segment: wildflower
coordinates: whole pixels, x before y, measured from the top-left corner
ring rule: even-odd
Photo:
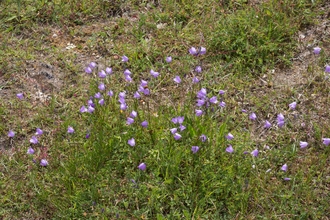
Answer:
[[[178,116],[177,118],[177,122],[180,124],[182,124],[184,120],[184,116]]]
[[[172,62],[172,58],[173,57],[169,56],[167,57],[166,58],[166,62],[168,63]]]
[[[192,79],[193,83],[195,83],[195,84],[199,82],[199,79],[197,77],[193,77],[193,81]]]
[[[189,50],[189,53],[192,55],[197,55],[198,53],[195,47],[191,47]]]
[[[134,147],[136,143],[135,144],[135,140],[136,139],[132,138],[128,140],[128,144],[132,147]]]
[[[223,101],[222,100],[219,104],[219,106],[223,108],[226,107],[226,103]]]
[[[202,71],[202,70],[201,66],[197,66],[195,69],[195,70],[197,73],[201,73]]]
[[[326,73],[330,73],[330,65],[326,65],[325,70]]]
[[[19,93],[15,96],[19,99],[22,100],[24,97],[23,93]]]
[[[181,139],[182,136],[178,133],[175,133],[174,135],[174,139],[177,140]]]
[[[251,113],[249,117],[251,120],[256,120],[257,117],[255,113]]]
[[[296,108],[297,103],[295,102],[293,102],[289,104],[289,108],[293,110]]]
[[[219,93],[221,95],[225,94],[225,91],[224,90],[220,90]]]
[[[308,145],[308,143],[306,142],[300,141],[300,148],[302,149],[307,147]]]
[[[278,113],[277,119],[277,123],[278,127],[283,127],[285,123],[285,121],[283,120],[285,120],[283,115],[280,113],[279,115]]]
[[[85,70],[86,73],[88,74],[92,73],[92,68],[88,67],[86,67]]]
[[[87,112],[87,108],[84,106],[82,106],[79,111],[82,113]]]
[[[210,103],[215,104],[218,102],[217,99],[217,98],[218,97],[214,96],[210,98],[209,101]]]
[[[206,48],[202,47],[201,46],[199,54],[202,55],[204,55],[206,52]]]
[[[327,146],[330,145],[330,138],[322,138],[323,142],[323,144]]]
[[[177,133],[178,128],[177,130],[177,128],[174,128],[170,129],[170,132],[173,134]]]
[[[204,88],[202,88],[199,92],[198,90],[197,97],[197,98],[202,99],[208,98],[207,97],[207,90]]]
[[[259,153],[258,149],[256,149],[252,151],[251,154],[252,156],[257,157]]]
[[[94,62],[91,62],[89,65],[90,68],[93,69],[98,65]]]
[[[233,147],[231,146],[233,145],[229,145],[226,149],[226,152],[231,153],[235,152],[234,151]]]
[[[131,74],[130,70],[126,69],[125,68],[124,74],[125,76],[130,75],[131,75]]]
[[[104,70],[101,70],[98,74],[99,78],[105,78],[106,76],[106,74]]]
[[[126,124],[129,125],[133,123],[134,123],[134,119],[129,117],[127,117],[127,119]]]
[[[88,133],[87,131],[85,138],[88,139],[89,139],[90,135],[89,131]]]
[[[203,106],[206,102],[204,99],[198,99],[196,105],[199,107]]]
[[[106,70],[105,70],[108,75],[112,74],[112,68],[108,67],[107,66]]]
[[[282,171],[286,172],[288,167],[287,164],[284,164],[281,168]]]
[[[207,140],[207,136],[203,134],[198,138],[203,142],[205,142]]]
[[[271,123],[267,120],[266,119],[264,126],[264,128],[270,128],[272,126]]]
[[[31,155],[35,153],[33,152],[35,152],[33,148],[29,147],[28,151],[27,149],[27,154],[31,154]]]
[[[151,70],[150,73],[154,78],[157,78],[159,76],[159,72],[157,72],[153,70]]]
[[[127,107],[126,103],[121,103],[120,106],[121,111],[122,110],[126,110],[128,106]]]
[[[147,121],[143,121],[141,124],[141,126],[145,128],[148,127],[148,122]]]
[[[202,110],[195,110],[196,116],[200,116],[204,113],[203,112]]]
[[[194,154],[198,152],[199,151],[199,147],[197,146],[192,146],[191,150]]]
[[[92,106],[93,104],[93,100],[91,99],[90,98],[87,102],[88,105]],[[91,98],[92,98],[92,97],[91,96]]]
[[[119,96],[119,98],[125,99],[126,95],[126,93],[124,92],[120,92],[118,96]]]
[[[35,134],[39,136],[43,134],[43,129],[42,131],[39,127],[38,129],[37,127],[36,132]]]
[[[235,137],[230,133],[229,133],[225,136],[227,140],[231,140]]]
[[[93,96],[97,99],[100,99],[102,96],[100,92],[97,93]]]
[[[247,113],[247,110],[243,109],[242,110],[241,109],[242,113]]]
[[[146,90],[145,88],[143,92],[144,94],[145,95],[150,95],[150,91],[147,87]]]
[[[145,171],[146,169],[146,164],[145,163],[141,163],[140,165],[139,163],[138,169],[141,169],[139,170]]]
[[[283,178],[285,181],[290,181],[292,179],[290,178],[287,177]]]
[[[38,142],[38,139],[34,136],[32,136],[31,140],[30,138],[30,143],[35,144],[39,143]]]
[[[122,62],[128,62],[128,60],[129,60],[127,56],[123,55],[122,58]]]
[[[48,161],[46,159],[42,159],[40,163],[40,165],[45,167],[46,166],[48,165]]]
[[[98,89],[102,91],[105,90],[105,84],[104,83],[100,83],[98,87]]]
[[[132,111],[130,114],[131,117],[133,118],[137,117],[137,112],[136,111]]]
[[[182,131],[186,129],[186,127],[184,125],[180,124],[180,131]]]
[[[320,54],[321,48],[319,47],[315,47],[314,49],[313,47],[314,54]]]
[[[138,99],[142,97],[141,96],[137,90],[134,94],[134,98]]]
[[[110,89],[107,93],[108,96],[112,97],[114,94],[115,93],[111,90]]]
[[[89,105],[87,109],[87,112],[92,113],[96,110],[95,109],[92,105]]]
[[[15,132],[11,130],[8,132],[8,137],[13,138],[15,136]]]
[[[101,105],[104,105],[104,99],[100,99],[98,103]]]
[[[181,83],[181,78],[178,76],[177,76],[173,79],[174,81],[174,82],[178,84]]]
[[[67,133],[71,134],[75,132],[73,128],[74,127],[68,126]]]
[[[133,80],[130,75],[125,75],[125,80],[128,82],[132,82]]]

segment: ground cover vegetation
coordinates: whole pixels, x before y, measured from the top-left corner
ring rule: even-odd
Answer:
[[[212,1],[197,0],[187,1],[74,1],[13,1],[1,0],[0,5],[0,37],[1,41],[0,58],[0,148],[1,192],[0,217],[6,219],[247,219],[328,219],[330,211],[329,205],[330,169],[329,163],[330,145],[329,107],[330,95],[330,38],[326,28],[329,5],[326,0]]]

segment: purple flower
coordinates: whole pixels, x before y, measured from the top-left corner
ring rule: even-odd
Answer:
[[[127,107],[126,103],[121,103],[120,106],[121,111],[122,110],[126,110],[127,108]]]
[[[107,93],[108,96],[112,97],[114,94],[115,93],[111,90],[110,89]]]
[[[127,124],[128,125],[132,125],[130,124],[134,123],[134,119],[129,117],[127,117],[126,125]]]
[[[105,78],[106,76],[106,74],[104,70],[101,70],[98,74],[99,78]]]
[[[98,65],[94,62],[91,62],[89,65],[90,68],[93,69]]]
[[[104,105],[104,99],[100,99],[98,103],[101,105]]]
[[[180,131],[182,131],[186,129],[186,127],[184,125],[180,124]]]
[[[204,99],[197,99],[197,101],[196,105],[199,107],[203,106],[206,102]]]
[[[284,164],[281,168],[282,171],[286,172],[288,167],[287,164]]]
[[[178,84],[181,83],[181,78],[178,76],[177,76],[173,79],[174,81],[174,82]]]
[[[202,110],[195,110],[196,116],[200,116],[204,113],[203,112]]]
[[[172,62],[172,58],[173,57],[169,56],[167,57],[166,58],[166,62],[168,63]]]
[[[145,163],[141,163],[140,165],[139,163],[138,169],[141,169],[139,170],[145,171],[146,169],[146,164]]]
[[[206,48],[202,47],[201,46],[199,54],[202,55],[204,55],[206,52]]]
[[[197,73],[201,73],[202,71],[202,70],[201,66],[197,66],[195,69],[195,70]]]
[[[306,142],[300,141],[300,148],[302,149],[307,147],[308,145],[308,143]]]
[[[177,122],[180,124],[182,124],[184,120],[184,116],[178,116],[177,118]]]
[[[203,134],[198,138],[203,142],[205,142],[207,140],[207,136]]]
[[[91,99],[90,98],[87,102],[88,105],[93,105],[93,100]],[[91,98],[92,98],[92,97],[91,96]]]
[[[82,113],[87,112],[87,108],[84,106],[83,105],[80,109],[81,114]]]
[[[8,137],[13,138],[15,136],[15,132],[11,130],[8,132]]]
[[[131,117],[133,118],[137,117],[137,112],[136,111],[132,111],[130,114]]]
[[[191,150],[194,154],[198,152],[199,151],[199,147],[197,146],[192,146]]]
[[[218,102],[217,99],[217,98],[218,97],[214,96],[210,98],[209,101],[210,103],[215,104]]]
[[[104,83],[100,83],[98,87],[99,90],[104,91],[105,89],[105,84]]]
[[[256,120],[257,117],[255,113],[251,113],[249,117],[251,120]]]
[[[195,47],[191,47],[189,50],[189,53],[192,55],[197,55],[198,53]]]
[[[24,97],[23,93],[19,93],[15,96],[19,99],[22,100]]]
[[[326,65],[325,70],[326,73],[330,73],[330,65]]]
[[[280,113],[279,115],[278,113],[277,120],[277,124],[279,127],[283,127],[285,123],[285,121],[283,120],[285,120],[284,116]]]
[[[30,138],[30,143],[35,144],[39,143],[38,142],[38,139],[34,136],[32,136],[31,140]]]
[[[132,138],[128,140],[128,144],[132,147],[134,147],[136,143],[135,144],[135,140],[136,139]]]
[[[92,68],[90,67],[86,67],[85,70],[86,73],[88,74],[92,73]]]
[[[122,58],[122,62],[128,62],[128,60],[129,60],[127,56],[123,55]]]
[[[323,142],[323,144],[327,146],[330,145],[330,138],[322,138]]]
[[[133,80],[130,75],[125,75],[125,80],[128,82],[132,82]]]
[[[223,101],[222,100],[219,104],[219,106],[223,108],[226,107],[226,103]]]
[[[89,105],[87,109],[88,114],[89,113],[93,113],[95,110],[95,108],[91,105]]]
[[[89,131],[88,133],[87,131],[85,138],[88,139],[89,139],[90,135]]]
[[[225,136],[227,140],[231,140],[235,137],[230,133],[229,133]]]
[[[100,99],[102,96],[100,92],[97,93],[93,96],[97,99]]]
[[[73,128],[74,127],[68,126],[67,133],[71,134],[75,132]]]
[[[134,94],[134,98],[138,99],[142,97],[141,96],[137,90]]]
[[[144,94],[145,95],[150,95],[150,91],[147,87],[146,90],[145,88],[143,92]]]
[[[259,153],[258,149],[256,149],[252,151],[251,154],[252,156],[257,157]]]
[[[286,181],[290,181],[291,179],[292,178],[285,177],[284,180]]]
[[[46,159],[42,159],[40,163],[40,165],[44,167],[48,165],[48,161]]]
[[[174,128],[170,129],[170,132],[173,134],[177,133],[178,128],[177,130],[177,128]]]
[[[193,81],[192,79],[193,83],[195,83],[195,84],[199,82],[199,79],[197,77],[193,77]]]
[[[38,136],[42,135],[43,133],[43,129],[42,131],[39,127],[38,129],[37,127],[35,135],[36,134]]]
[[[174,139],[177,140],[181,139],[182,136],[178,133],[175,133],[174,135]]]
[[[131,74],[130,70],[126,69],[125,68],[124,74],[125,76],[130,75],[131,75]]]
[[[118,96],[119,96],[119,98],[125,99],[126,95],[126,93],[124,92],[120,92]]]
[[[208,98],[207,97],[207,90],[204,88],[202,88],[197,94],[197,98],[202,99]]]
[[[315,47],[314,49],[313,47],[314,54],[320,54],[321,48],[319,47]]]
[[[141,124],[141,126],[145,128],[148,127],[148,122],[147,121],[143,121]]]
[[[153,70],[151,70],[150,73],[154,78],[157,78],[159,76],[159,72],[157,72]]]
[[[107,66],[106,70],[105,70],[108,75],[112,74],[112,68],[108,67]]]
[[[233,147],[231,146],[233,145],[229,145],[226,149],[226,152],[231,153],[235,152],[234,151]]]
[[[247,113],[247,110],[243,109],[242,110],[241,109],[242,113]]]
[[[289,108],[293,110],[296,108],[297,103],[295,102],[293,102],[289,104]]]
[[[225,91],[224,90],[220,90],[219,93],[221,95],[225,94]]]
[[[35,153],[34,149],[30,147],[29,148],[27,151],[27,154],[31,154],[31,155]]]
[[[272,126],[271,123],[267,120],[266,119],[264,126],[264,128],[270,128]]]

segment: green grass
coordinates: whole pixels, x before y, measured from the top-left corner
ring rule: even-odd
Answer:
[[[271,69],[279,69],[290,65],[298,43],[295,38],[298,30],[313,24],[323,1],[270,1],[255,5],[242,1],[160,1],[158,5],[151,1],[69,1],[18,1],[14,2],[3,0],[0,5],[4,12],[0,15],[2,43],[0,53],[0,95],[5,101],[0,104],[0,146],[1,194],[0,217],[5,219],[36,218],[55,219],[231,219],[319,219],[328,215],[330,169],[328,165],[329,148],[322,144],[322,138],[330,137],[330,129],[328,121],[329,81],[324,78],[323,67],[329,59],[329,48],[324,47],[322,52],[301,75],[303,84],[275,86]],[[54,89],[45,103],[34,99],[34,86],[28,86],[30,79],[26,62],[33,60],[50,64],[56,68],[54,76],[63,83],[59,89]],[[106,103],[102,107],[94,97],[95,107],[94,113],[79,113],[80,107],[99,91],[98,86],[101,81],[105,83],[107,89],[101,92]],[[196,107],[196,93],[206,87],[208,99],[216,95],[219,101],[226,101],[226,108],[215,105]],[[147,80],[151,94],[138,100],[132,97],[139,87],[141,79]],[[38,126],[45,131],[36,146],[28,142]],[[198,48],[203,45],[207,50],[206,55],[192,56],[187,52],[191,46]],[[128,110],[120,110],[118,94],[126,90]],[[113,74],[104,79],[98,79],[97,72],[108,66],[113,68]],[[98,67],[90,76],[82,71],[92,61],[98,61]],[[181,131],[170,119],[183,115],[185,130]],[[280,112],[286,117],[284,128],[276,127],[276,117]],[[127,126],[126,121],[133,109],[138,113],[133,124]],[[133,83],[126,82],[123,75],[125,68],[132,72]],[[183,137],[176,141],[169,129],[176,128]],[[298,101],[297,110],[288,110],[288,103]],[[274,126],[268,130],[263,128],[264,120],[269,120]],[[150,77],[150,69],[161,72],[158,78]],[[44,157],[50,162],[46,168],[38,164]],[[6,137],[10,128],[17,133],[13,139]],[[24,91],[25,100],[17,100],[15,94]],[[64,49],[69,41],[78,47],[71,50]],[[299,141],[308,141],[308,147],[300,150]],[[30,145],[36,150],[34,155],[25,154]],[[177,85],[172,79],[178,74],[183,81]],[[195,109],[202,109],[205,113],[198,118],[195,114]],[[136,144],[133,148],[127,143],[130,138],[135,138]],[[248,119],[251,112],[256,112],[257,121]],[[235,136],[231,142],[224,137],[230,132]],[[137,169],[141,162],[148,166],[145,171]],[[74,134],[66,133],[69,125],[76,129]],[[127,63],[120,62],[123,54],[130,58]],[[193,71],[198,64],[202,67],[202,74]],[[191,146],[199,146],[199,152],[192,154]],[[173,56],[173,62],[165,63],[165,56]],[[199,140],[202,133],[208,137],[206,143]],[[196,84],[191,83],[195,75],[202,81]],[[225,150],[230,144],[234,149],[232,155]],[[105,95],[110,88],[114,93],[113,98]],[[259,149],[259,156],[253,157],[250,152]],[[280,171],[285,162],[288,166],[288,172]],[[145,119],[149,123],[147,129],[140,125]],[[218,95],[219,89],[227,91],[224,95]],[[56,30],[59,38],[52,37]],[[291,181],[283,181],[286,176]]]

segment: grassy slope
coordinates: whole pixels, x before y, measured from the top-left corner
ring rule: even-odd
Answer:
[[[330,112],[326,104],[329,100],[329,82],[323,80],[321,67],[327,62],[326,50],[313,68],[313,78],[309,75],[303,76],[308,83],[295,86],[274,87],[269,70],[289,62],[295,47],[294,35],[298,29],[312,21],[314,12],[309,1],[288,1],[282,5],[277,2],[252,6],[240,1],[220,4],[212,1],[174,2],[161,3],[159,7],[147,7],[135,1],[121,6],[119,1],[111,6],[88,3],[72,4],[70,11],[61,0],[57,5],[37,3],[31,7],[19,6],[4,1],[0,7],[6,7],[2,25],[1,66],[2,87],[8,92],[0,106],[2,122],[0,129],[3,135],[2,145],[12,147],[1,152],[2,177],[0,181],[2,198],[0,216],[10,219],[21,218],[91,218],[96,217],[113,219],[117,215],[122,219],[148,218],[152,219],[211,218],[320,218],[329,213],[328,202],[329,172],[328,161],[329,149],[322,146],[320,139],[329,135],[329,124],[319,116]],[[120,77],[123,69],[128,68],[132,71],[137,84],[140,78],[147,79],[153,95],[144,99],[145,103],[130,101],[130,105],[140,112],[137,121],[147,119],[150,124],[148,131],[136,125],[129,127],[125,125],[126,114],[118,111],[117,100],[106,100],[111,103],[91,116],[81,115],[77,111],[88,98],[97,91],[97,80],[84,76],[82,67],[95,60],[105,65],[113,67],[115,74],[107,84],[117,94],[124,89],[130,92],[136,91],[134,86],[127,86]],[[42,104],[32,101],[32,94],[26,90],[27,99],[21,103],[13,98],[16,93],[30,87],[14,88],[29,79],[22,73],[26,66],[25,60],[44,60],[65,74],[59,76],[63,82],[62,90],[53,92],[50,100]],[[216,95],[220,88],[226,90],[226,109],[208,113],[201,118],[194,117],[195,93],[202,87],[206,87],[210,95]],[[35,159],[39,159],[46,154],[51,166],[45,168],[37,167],[26,153],[28,142],[36,127],[41,127],[46,131],[41,140]],[[173,126],[169,120],[177,115],[185,115],[186,132],[181,142],[175,142],[167,130]],[[263,119],[269,119],[274,124],[277,113],[283,113],[288,120],[285,129],[262,130]],[[196,59],[186,53],[191,46],[206,46],[207,54]],[[202,79],[200,85],[191,85],[191,79],[196,65],[201,65],[204,71],[196,76]],[[258,122],[251,122],[246,114],[241,113],[242,108],[257,113]],[[258,158],[245,157],[242,153],[257,148],[261,151]],[[9,127],[18,132],[13,143],[5,136]],[[133,149],[125,144],[134,134],[139,146]],[[95,17],[106,15],[121,14],[122,17],[94,21]],[[148,73],[151,68],[160,71],[161,75],[157,80],[150,78]],[[299,150],[299,140],[307,140],[311,147],[304,151]],[[135,168],[142,160],[148,164],[147,172],[141,172]],[[289,111],[287,105],[297,99],[299,104],[296,111]],[[223,136],[231,131],[235,137],[235,141],[227,143]],[[192,155],[189,148],[193,145],[200,145],[200,154]],[[179,74],[184,82],[178,86],[173,84],[172,78]],[[78,47],[72,51],[63,50],[67,42],[72,42]],[[73,125],[77,133],[71,136],[65,133],[68,125]],[[202,144],[197,137],[206,132],[210,141]],[[229,155],[223,150],[231,143],[235,149],[235,154]],[[127,65],[119,62],[122,53],[131,58]],[[170,54],[175,60],[170,64],[166,64],[163,58]],[[50,38],[55,30],[60,30],[59,41]],[[88,127],[93,135],[87,142],[84,137]],[[280,168],[286,162],[289,166],[288,173],[281,172]],[[282,182],[285,175],[293,179],[288,182]],[[258,79],[266,74],[265,83]],[[269,145],[272,150],[264,150],[264,145]],[[163,29],[157,28],[157,24],[165,24]],[[314,105],[311,99],[316,100],[320,108]],[[264,173],[268,169],[272,169],[271,173]]]

